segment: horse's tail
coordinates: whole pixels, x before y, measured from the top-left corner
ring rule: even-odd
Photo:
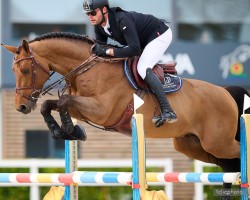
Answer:
[[[247,90],[241,87],[237,86],[230,86],[225,88],[231,95],[234,99],[236,103],[237,103],[239,116],[238,117],[238,127],[236,136],[236,140],[239,141],[240,141],[240,118],[243,113],[244,97],[245,94],[249,96],[250,96],[250,95]],[[250,108],[248,108],[245,112],[246,114],[250,114]]]
[[[237,132],[235,138],[238,141],[240,141],[240,118],[243,113],[244,97],[245,94],[249,96],[250,96],[247,90],[241,87],[237,86],[230,86],[225,88],[231,95],[234,99],[238,107],[238,125]],[[221,166],[224,172],[239,172],[240,170],[240,159],[236,158],[234,159],[218,159],[218,165]],[[225,183],[223,184],[224,188],[231,187],[231,184]],[[250,113],[250,109],[248,109],[244,112],[246,113]]]

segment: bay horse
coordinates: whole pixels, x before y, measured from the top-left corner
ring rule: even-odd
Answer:
[[[27,114],[35,109],[36,101],[46,89],[43,89],[45,83],[50,77],[50,72],[57,72],[63,76],[66,83],[67,94],[63,93],[58,100],[47,100],[42,104],[41,112],[54,138],[75,139],[85,139],[85,134],[78,129],[78,135],[70,136],[75,128],[72,124],[71,117],[89,122],[104,127],[108,130],[113,129],[121,133],[129,134],[124,127],[118,125],[125,112],[132,110],[131,101],[134,93],[139,92],[131,86],[124,74],[123,67],[123,59],[113,61],[95,56],[91,51],[96,42],[87,36],[69,33],[48,33],[28,42],[24,40],[19,47],[3,45],[6,49],[14,54],[13,70],[16,77],[16,87],[15,106],[17,111]],[[173,138],[174,148],[190,158],[218,165],[222,167],[225,172],[234,171],[239,171],[240,146],[239,141],[239,117],[242,113],[243,107],[243,95],[248,94],[246,90],[240,87],[231,87],[225,88],[200,80],[187,79],[183,78],[182,89],[166,95],[179,120],[171,124],[165,123],[162,127],[156,128],[152,120],[155,110],[159,106],[152,93],[148,92],[143,95],[144,105],[136,111],[144,115],[144,122],[145,134],[147,138]],[[62,121],[61,128],[51,114],[52,110],[59,111]]]

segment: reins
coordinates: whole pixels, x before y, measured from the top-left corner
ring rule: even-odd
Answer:
[[[55,87],[60,84],[64,81],[66,80],[70,82],[70,79],[72,79],[72,77],[76,78],[79,75],[86,72],[87,71],[97,64],[99,62],[106,62],[113,63],[117,62],[128,59],[126,58],[107,58],[99,57],[94,54],[91,54],[91,56],[81,64],[71,71],[53,83],[49,85],[41,91],[41,94],[44,95],[46,94]],[[63,90],[65,91],[67,88],[67,87],[71,85],[70,83],[68,85],[67,83]],[[91,64],[89,64],[93,61],[96,61]],[[94,45],[90,48],[92,49]]]
[[[13,62],[18,63],[25,60],[31,59],[32,63],[32,85],[27,87],[16,87],[16,93],[25,98],[29,99],[30,101],[34,101],[40,97],[35,95],[36,94],[40,95],[39,94],[43,95],[47,94],[51,90],[64,81],[69,81],[65,85],[63,89],[63,93],[65,92],[67,88],[71,85],[72,77],[75,78],[79,75],[86,72],[94,66],[99,62],[108,62],[112,63],[117,62],[128,59],[126,58],[108,58],[98,57],[97,55],[93,54],[86,60],[84,61],[78,66],[69,72],[65,75],[46,87],[44,88],[37,89],[35,85],[36,85],[36,74],[35,67],[37,66],[41,68],[49,77],[53,75],[55,71],[49,71],[43,66],[36,61],[35,57],[34,57],[31,49],[29,49],[30,55],[29,57],[26,57],[15,60],[15,57]],[[26,89],[31,89],[33,90],[31,96],[29,97],[20,92],[21,90],[25,90]],[[90,52],[95,45],[95,44],[91,46]],[[58,96],[60,97],[59,93],[58,91]],[[96,61],[92,63],[91,64],[92,61]]]
[[[97,58],[97,56],[93,54],[90,57],[77,67],[59,79],[53,83],[47,86],[46,88],[42,89],[41,94],[44,95],[46,94],[55,87],[65,80],[70,80],[70,77],[75,76],[75,77],[82,73],[84,73],[88,70],[92,68],[97,62],[97,61],[90,65],[87,65]],[[83,67],[88,66],[85,68]],[[79,71],[82,70],[81,72]],[[66,90],[67,86],[65,89]]]

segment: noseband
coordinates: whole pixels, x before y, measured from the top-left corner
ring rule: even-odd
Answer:
[[[39,95],[42,90],[42,88],[37,89],[36,86],[36,68],[41,68],[50,78],[50,71],[49,71],[43,66],[36,61],[32,53],[31,49],[29,49],[30,55],[30,56],[18,59],[15,59],[14,57],[14,63],[18,63],[22,61],[31,59],[32,63],[32,84],[31,86],[23,87],[17,87],[16,85],[16,94],[17,94],[31,101],[31,102],[35,102],[39,97],[35,94],[38,94]],[[31,89],[32,91],[31,95],[29,97],[25,95],[20,91],[25,90],[27,89]]]

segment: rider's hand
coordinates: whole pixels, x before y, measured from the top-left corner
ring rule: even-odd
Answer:
[[[96,44],[93,49],[92,51],[94,51],[92,52],[98,56],[107,56],[106,52],[108,49],[108,48],[103,46],[99,44]]]

